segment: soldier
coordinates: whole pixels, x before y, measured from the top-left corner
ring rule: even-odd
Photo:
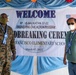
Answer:
[[[11,63],[11,59],[12,57],[14,61],[16,56],[15,46],[14,37],[14,33],[11,27],[7,25],[8,19],[8,18],[7,14],[3,13],[0,15],[0,75],[10,75],[10,67]]]

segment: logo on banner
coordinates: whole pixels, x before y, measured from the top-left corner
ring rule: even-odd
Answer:
[[[66,15],[66,17],[67,19],[72,17],[75,18],[76,18],[76,14],[70,14]]]

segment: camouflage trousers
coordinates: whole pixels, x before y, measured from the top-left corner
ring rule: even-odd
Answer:
[[[10,62],[5,62],[3,63],[2,64],[1,66],[0,64],[0,75],[10,75]]]

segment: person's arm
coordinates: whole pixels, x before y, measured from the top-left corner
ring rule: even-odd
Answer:
[[[15,61],[16,55],[15,43],[14,33],[12,29],[12,34],[11,45],[12,57],[13,61],[14,59]]]
[[[64,55],[63,62],[66,66],[67,63],[66,58],[66,45],[65,47]]]

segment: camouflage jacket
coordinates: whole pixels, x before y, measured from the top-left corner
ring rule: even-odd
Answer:
[[[2,42],[4,37],[4,33],[1,27],[0,28],[0,61],[7,61],[5,60],[10,61],[11,59],[12,53],[15,54],[16,54],[15,46],[14,33],[11,27],[9,25],[8,27],[8,31],[7,29],[8,37],[6,41],[6,45],[5,46]]]

